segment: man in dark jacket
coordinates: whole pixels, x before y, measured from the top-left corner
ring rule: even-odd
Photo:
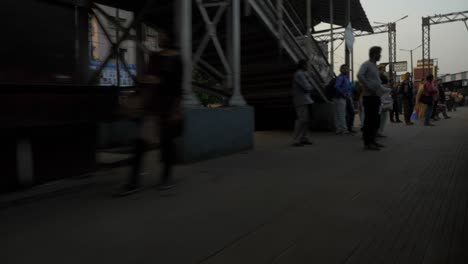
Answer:
[[[405,76],[405,80],[402,83],[399,92],[401,96],[401,102],[403,107],[404,117],[406,125],[415,125],[410,120],[412,112],[414,107],[413,100],[414,95],[413,94],[413,83],[411,79],[411,75],[408,71]]]
[[[440,109],[440,113],[441,111],[445,119],[449,119],[450,118],[447,113],[447,103],[444,89],[441,84],[442,79],[438,78],[436,84],[437,84],[437,88],[439,92],[439,99],[438,101],[441,106]]]

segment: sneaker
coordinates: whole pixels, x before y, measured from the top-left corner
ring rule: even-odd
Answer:
[[[301,141],[300,144],[305,145],[313,145],[313,142],[312,142],[308,140],[303,140],[305,141]]]
[[[176,186],[174,185],[176,184],[169,183],[165,183],[167,184],[161,184],[158,186],[158,190],[162,191],[164,190],[168,190]]]
[[[388,137],[382,134],[377,134],[377,136],[375,137],[380,138],[385,138]]]
[[[295,147],[304,147],[304,144],[300,143],[293,143],[292,146]]]
[[[375,143],[371,144],[379,148],[385,148],[385,146],[381,144],[377,143]]]
[[[445,119],[450,119],[451,117],[450,116],[446,116]]]
[[[402,123],[402,121],[401,120],[397,120],[396,123]]]
[[[364,150],[373,151],[380,151],[380,148],[372,144],[368,144],[370,145],[365,145],[364,148]]]
[[[137,193],[140,189],[139,187],[134,187],[124,186],[121,190],[113,195],[115,197],[122,197],[130,195]]]

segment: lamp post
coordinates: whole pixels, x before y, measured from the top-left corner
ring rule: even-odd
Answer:
[[[413,81],[414,79],[414,74],[413,59],[413,51],[421,47],[422,45],[422,44],[417,47],[409,50],[405,49],[400,49],[401,51],[405,51],[410,52],[411,60],[411,71]]]

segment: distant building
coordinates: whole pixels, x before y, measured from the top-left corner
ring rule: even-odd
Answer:
[[[462,72],[453,74],[446,74],[442,76],[441,77],[443,86],[448,88],[451,90],[457,90],[461,92],[465,95],[468,95],[468,71],[464,71],[466,72]]]
[[[434,65],[434,60],[431,59],[428,63],[426,61],[426,76],[423,76],[423,60],[418,60],[417,65],[414,69],[414,74],[413,79],[416,86],[420,84],[422,80],[426,78],[429,73],[433,74],[436,78],[438,70],[438,69],[437,65]]]

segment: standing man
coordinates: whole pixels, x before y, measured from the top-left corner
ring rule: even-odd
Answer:
[[[347,123],[347,100],[350,99],[350,88],[349,73],[349,69],[347,65],[342,65],[340,68],[340,75],[336,78],[335,91],[334,101],[335,107],[335,118],[336,134],[341,135],[345,134],[349,134]]]
[[[391,90],[392,88],[391,95],[391,96],[393,100],[393,104],[392,109],[390,112],[390,119],[392,123],[396,122],[397,123],[402,123],[402,121],[400,119],[400,96],[399,92],[401,84],[399,83],[395,85],[392,85]]]
[[[378,151],[383,145],[377,143],[376,140],[377,133],[380,123],[380,116],[379,112],[381,105],[381,101],[380,97],[383,93],[384,89],[383,89],[379,75],[379,70],[376,64],[381,58],[382,47],[373,46],[369,52],[369,60],[362,64],[358,74],[358,79],[364,85],[363,98],[363,104],[365,115],[363,131],[364,147],[367,150]]]
[[[307,62],[304,60],[300,60],[298,63],[297,69],[294,75],[293,82],[292,92],[293,100],[296,111],[296,116],[295,127],[293,137],[293,146],[297,147],[301,147],[305,145],[311,145],[312,143],[308,138],[308,134],[310,115],[310,105],[314,103],[310,96],[312,88],[306,76],[307,66]]]
[[[438,89],[439,93],[440,113],[441,111],[445,119],[449,119],[450,118],[447,113],[447,106],[446,101],[445,92],[441,84],[442,80],[443,79],[439,78],[436,81],[436,88]]]
[[[414,90],[413,83],[411,79],[411,75],[408,71],[405,75],[405,79],[401,85],[399,92],[401,96],[401,100],[403,108],[404,116],[405,121],[406,125],[413,125],[415,124],[411,122],[411,115],[413,111],[414,106],[413,103],[414,99],[413,90]]]

